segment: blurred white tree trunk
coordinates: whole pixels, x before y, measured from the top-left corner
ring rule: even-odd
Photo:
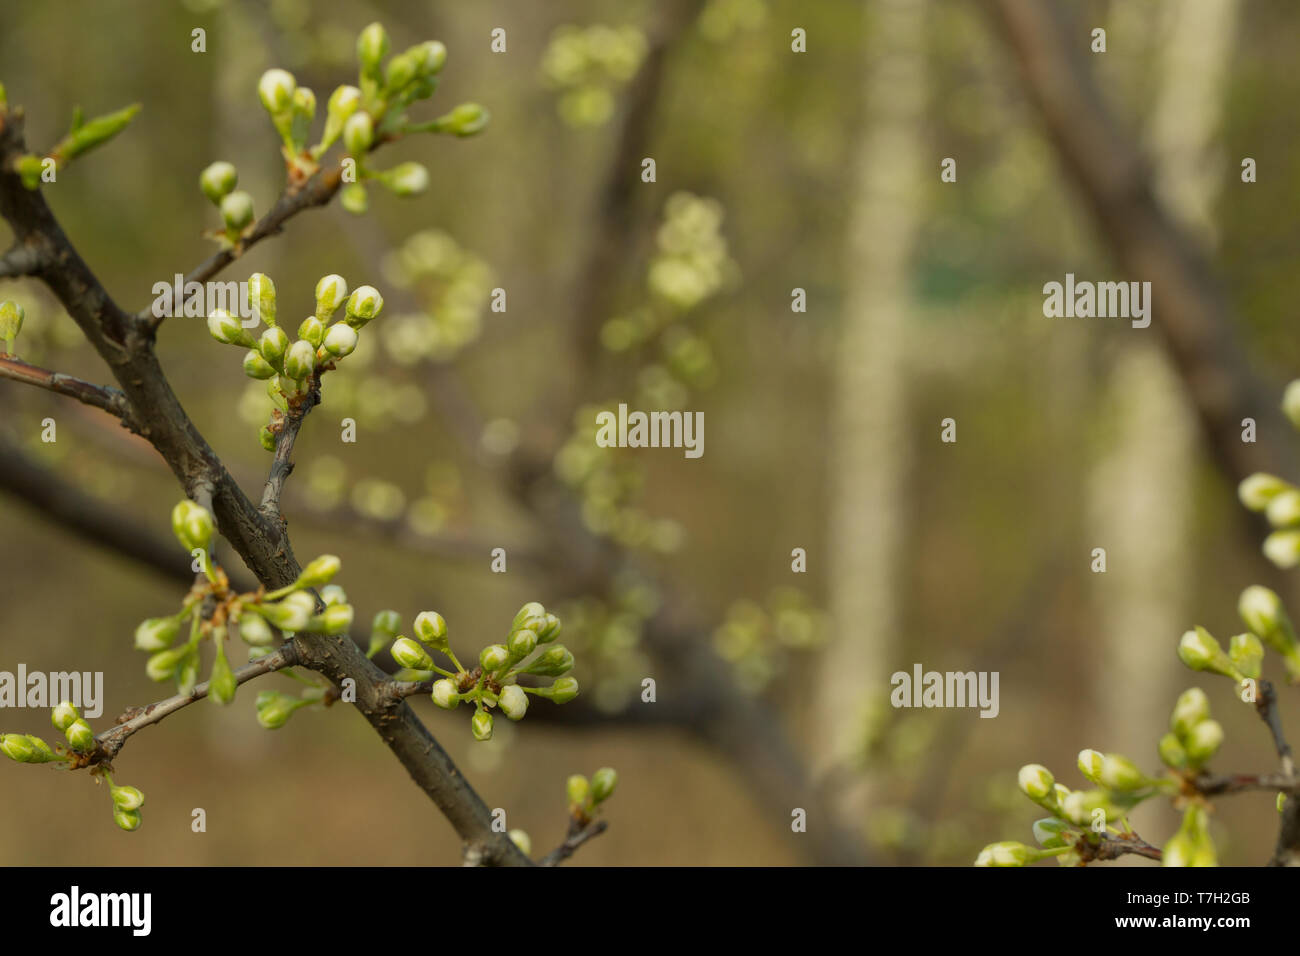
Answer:
[[[1104,647],[1096,701],[1101,718],[1093,748],[1126,752],[1144,766],[1157,766],[1154,743],[1165,727],[1174,698],[1188,680],[1175,655],[1176,640],[1189,624],[1187,598],[1193,570],[1192,492],[1197,461],[1194,417],[1165,354],[1149,331],[1124,330],[1123,352],[1114,365],[1109,386],[1111,412],[1119,430],[1110,452],[1092,476],[1093,547],[1106,547],[1109,571],[1095,580],[1099,635]],[[1127,29],[1112,31],[1113,37],[1128,33],[1156,39],[1158,89],[1148,135],[1160,196],[1174,216],[1182,221],[1208,245],[1215,241],[1211,212],[1220,176],[1214,141],[1222,114],[1224,80],[1239,14],[1239,0],[1182,0],[1178,3],[1141,9],[1157,13],[1155,19],[1132,7],[1123,8]]]
[[[848,240],[847,289],[836,368],[830,459],[829,548],[827,571],[834,628],[832,642],[820,657],[814,717],[814,765],[824,771],[852,760],[861,743],[869,695],[888,695],[890,674],[907,663],[900,659],[898,598],[909,443],[906,394],[907,326],[910,316],[907,275],[921,208],[922,176],[939,176],[938,158],[924,154],[921,134],[926,98],[924,32],[926,3],[915,0],[888,0],[871,5],[863,57],[867,124],[859,150]],[[844,797],[842,807],[851,814],[865,806],[865,779]],[[938,442],[937,421],[930,434]]]

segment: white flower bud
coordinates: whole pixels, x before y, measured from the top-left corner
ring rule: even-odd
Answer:
[[[1288,569],[1300,564],[1300,531],[1293,530],[1275,531],[1267,536],[1263,544],[1263,553],[1278,567]]]
[[[1293,489],[1288,489],[1279,493],[1272,498],[1265,509],[1267,519],[1274,528],[1288,528],[1300,524],[1300,491]]]
[[[211,164],[203,170],[200,176],[200,187],[205,196],[215,204],[220,204],[221,199],[235,188],[239,179],[236,168],[228,162],[219,161]]]
[[[274,643],[275,638],[270,626],[262,617],[254,613],[248,613],[241,617],[238,624],[238,633],[241,640],[253,647],[267,647]]]
[[[299,325],[298,335],[301,340],[309,343],[315,349],[319,349],[324,338],[325,332],[325,327],[323,322],[315,316],[309,316]]]
[[[483,648],[480,654],[480,664],[485,672],[493,672],[507,665],[510,660],[510,652],[504,645],[494,644]]]
[[[439,73],[445,64],[447,56],[446,46],[438,41],[427,41],[411,48],[408,52],[414,54],[419,74],[427,76]]]
[[[527,832],[521,829],[513,829],[508,832],[508,836],[511,840],[524,856],[530,856],[532,847],[531,840]]]
[[[341,359],[351,354],[357,346],[359,337],[355,329],[343,323],[336,323],[330,326],[323,339],[322,346],[327,354],[335,358]]]
[[[1035,801],[1044,800],[1052,791],[1054,783],[1054,777],[1045,767],[1039,764],[1030,764],[1022,767],[1019,772],[1018,777],[1019,788],[1028,796]]]
[[[365,285],[353,291],[347,302],[346,309],[347,323],[354,328],[359,328],[380,314],[384,304],[382,296],[373,286]]]
[[[187,551],[201,550],[206,551],[209,546],[213,532],[213,519],[207,509],[187,499],[181,501],[174,507],[171,517],[173,531],[178,540]]]
[[[353,623],[354,612],[351,605],[343,604],[329,607],[322,613],[313,617],[307,630],[329,635],[346,633]]]
[[[123,810],[131,811],[138,810],[143,804],[145,799],[143,793],[137,788],[133,786],[113,786],[110,791],[115,806]]]
[[[1101,784],[1111,789],[1121,791],[1130,791],[1138,789],[1147,783],[1145,776],[1132,760],[1117,754],[1106,754],[1103,758],[1098,778]]]
[[[1104,758],[1101,753],[1093,749],[1085,749],[1080,751],[1077,757],[1077,766],[1083,776],[1091,783],[1098,784]]]
[[[277,375],[276,369],[269,364],[255,346],[246,353],[242,365],[244,373],[249,377],[256,380],[265,380]]]
[[[400,637],[394,643],[390,652],[394,660],[402,667],[419,670],[431,670],[433,666],[433,660],[419,644],[407,637]]]
[[[315,289],[315,296],[317,304],[316,317],[326,323],[332,315],[344,302],[348,293],[348,285],[342,276],[335,274],[323,276],[318,282]]]
[[[363,76],[378,77],[380,64],[389,51],[390,43],[386,30],[380,22],[372,22],[360,32],[357,42],[357,57]]]
[[[440,648],[446,646],[447,626],[443,617],[435,611],[423,611],[415,617],[414,628],[417,638],[425,644]]]
[[[52,711],[51,718],[52,723],[59,731],[65,731],[80,718],[77,708],[69,701],[60,702]]]
[[[1295,427],[1300,428],[1300,380],[1294,380],[1286,387],[1281,408]]]
[[[1238,488],[1238,496],[1243,505],[1251,511],[1263,511],[1275,496],[1284,491],[1293,489],[1291,485],[1276,476],[1264,473],[1254,473],[1240,482]]]
[[[566,703],[579,695],[579,685],[577,680],[571,676],[566,675],[558,678],[554,681],[549,689],[550,693],[550,699],[557,704]]]
[[[315,351],[313,346],[309,341],[300,340],[292,344],[284,357],[284,372],[287,377],[299,382],[306,380],[313,373],[315,366]]]
[[[1038,851],[1021,843],[1013,841],[1003,841],[987,845],[981,850],[977,857],[974,865],[978,867],[1021,867],[1033,862],[1039,855]]]
[[[270,69],[263,74],[258,85],[259,97],[265,109],[274,116],[283,113],[291,107],[296,86],[295,78],[288,72],[282,69]]]
[[[282,370],[284,359],[290,345],[289,337],[281,328],[275,326],[262,333],[257,346],[259,351],[265,360],[275,369]]]
[[[537,646],[537,635],[532,630],[524,628],[512,634],[508,640],[508,647],[511,662],[516,662],[528,656]]]
[[[339,138],[346,122],[362,104],[362,96],[360,90],[350,85],[340,85],[331,95],[327,103],[327,118],[321,142],[316,151],[317,155],[321,154]]]
[[[364,156],[372,146],[374,139],[373,119],[367,111],[357,111],[346,122],[343,129],[343,138],[344,146],[348,153],[354,157]]]
[[[114,806],[113,817],[117,826],[127,832],[131,832],[139,828],[142,822],[142,816],[138,810],[129,810]]]
[[[95,743],[94,733],[91,727],[84,719],[78,718],[64,729],[65,736],[71,746],[77,751],[86,752],[92,749]]]
[[[1240,673],[1246,677],[1256,680],[1260,678],[1264,648],[1258,637],[1253,634],[1246,633],[1235,635],[1230,639],[1229,650],[1229,658]]]
[[[491,739],[493,731],[493,719],[491,714],[485,710],[479,710],[473,716],[471,722],[472,733],[476,740],[483,741]]]
[[[215,309],[210,314],[207,321],[209,331],[213,338],[222,343],[250,347],[254,344],[254,340],[249,332],[242,327],[239,320],[224,309]]]
[[[271,278],[262,273],[253,273],[247,282],[249,304],[255,316],[270,327],[275,325],[277,314],[276,290]]]
[[[518,685],[511,684],[502,689],[499,699],[499,705],[502,711],[510,720],[517,721],[524,717],[528,707],[528,694]]]
[[[146,664],[146,675],[155,682],[169,681],[176,676],[177,671],[185,659],[190,653],[190,649],[187,645],[177,648],[164,650],[151,655]]]
[[[233,233],[240,232],[252,223],[254,218],[254,205],[251,195],[241,190],[237,190],[228,194],[221,200],[220,208],[224,223],[229,231]]]
[[[176,616],[145,619],[135,630],[134,645],[137,650],[154,652],[166,649],[173,645],[179,632],[180,622]]]
[[[304,591],[295,591],[278,602],[260,606],[263,615],[269,623],[284,631],[299,632],[307,629],[315,612],[315,602],[311,595]]]
[[[330,584],[319,589],[319,595],[323,603],[328,607],[344,605],[348,603],[346,592],[340,585]]]
[[[1224,732],[1221,725],[1213,719],[1206,719],[1195,725],[1185,742],[1186,752],[1191,762],[1198,765],[1203,763],[1213,757],[1224,739]]]
[[[429,186],[429,175],[426,168],[418,162],[406,162],[382,173],[378,177],[381,183],[396,195],[406,197],[422,194]]]
[[[1207,670],[1217,673],[1233,676],[1235,671],[1219,643],[1205,628],[1199,626],[1193,630],[1186,631],[1179,644],[1178,655],[1185,665],[1194,670]]]
[[[1033,833],[1035,838],[1043,848],[1049,849],[1064,846],[1067,842],[1063,836],[1071,832],[1071,827],[1064,821],[1053,817],[1037,820],[1032,827]]]
[[[432,689],[432,700],[439,708],[451,710],[456,708],[461,701],[455,685],[451,680],[445,678],[434,682]]]
[[[1197,724],[1209,718],[1210,707],[1207,695],[1200,688],[1190,688],[1182,693],[1177,700],[1171,716],[1170,728],[1181,739],[1186,739]]]

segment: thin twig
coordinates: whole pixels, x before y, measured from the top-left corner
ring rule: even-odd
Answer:
[[[569,832],[565,840],[555,849],[549,853],[538,862],[539,866],[554,867],[571,857],[581,846],[589,840],[605,832],[608,827],[607,821],[601,820],[592,821],[584,825],[576,819],[571,819]]]
[[[46,389],[55,393],[73,398],[87,405],[99,408],[113,415],[134,431],[130,410],[125,396],[120,390],[110,386],[97,385],[69,375],[29,364],[16,358],[0,356],[0,377]]]

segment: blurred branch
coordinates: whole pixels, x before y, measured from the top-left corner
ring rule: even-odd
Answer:
[[[568,834],[563,843],[540,860],[538,865],[546,867],[555,867],[570,857],[587,841],[605,832],[608,827],[607,822],[603,820],[591,821],[586,824],[571,816]]]
[[[73,398],[87,405],[99,408],[120,419],[126,427],[136,431],[125,396],[121,391],[113,387],[96,385],[78,378],[32,365],[11,357],[0,357],[0,377],[43,388],[55,393]]]
[[[21,244],[16,244],[0,257],[0,278],[11,278],[35,275],[44,264],[37,249]]]
[[[1157,861],[1163,860],[1163,854],[1161,849],[1148,843],[1133,833],[1113,837],[1106,835],[1095,845],[1086,840],[1081,840],[1076,846],[1083,863],[1113,860],[1125,855],[1135,855]]]

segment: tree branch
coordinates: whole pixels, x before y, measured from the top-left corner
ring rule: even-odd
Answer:
[[[109,386],[96,385],[75,377],[32,365],[15,358],[0,356],[0,377],[46,389],[55,393],[73,398],[87,405],[99,408],[120,419],[127,428],[136,431],[125,396],[120,390]]]
[[[285,484],[294,467],[292,455],[299,432],[306,417],[321,400],[320,382],[321,372],[313,372],[306,392],[302,397],[290,403],[288,414],[283,417],[276,439],[276,445],[273,460],[263,492],[260,509],[263,514],[283,529],[284,521],[280,511],[280,501]]]
[[[568,834],[562,843],[538,862],[539,866],[554,867],[571,857],[587,841],[605,832],[608,828],[607,822],[603,820],[588,821],[585,825],[582,821],[571,817]]]
[[[30,276],[37,274],[44,264],[37,249],[21,244],[14,244],[0,259],[0,278],[12,278]]]

